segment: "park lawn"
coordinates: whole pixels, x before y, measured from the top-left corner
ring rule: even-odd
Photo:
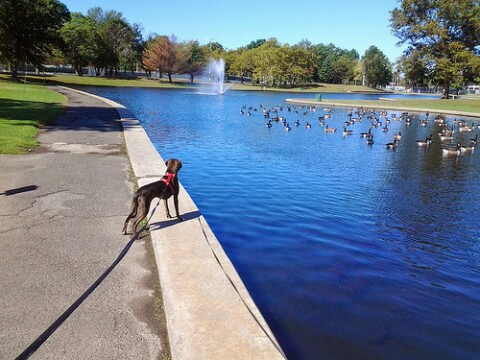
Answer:
[[[463,112],[480,113],[480,97],[477,99],[452,99],[448,100],[442,99],[397,99],[394,101],[372,100],[329,100],[329,102],[334,103],[336,102],[344,104],[352,104],[352,106],[362,106],[371,108],[382,107],[413,109],[428,109],[434,111],[440,112],[445,110]]]
[[[39,144],[36,140],[40,127],[49,123],[57,118],[63,111],[67,102],[66,97],[41,85],[17,83],[0,79],[0,154],[24,154]]]

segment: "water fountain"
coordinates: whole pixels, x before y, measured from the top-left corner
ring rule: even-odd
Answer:
[[[200,88],[200,93],[221,95],[227,90],[224,84],[225,68],[225,61],[222,59],[217,59],[219,60],[212,59],[208,64],[206,68],[205,74],[208,78],[209,84]]]

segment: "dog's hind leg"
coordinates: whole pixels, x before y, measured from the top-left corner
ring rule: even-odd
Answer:
[[[130,208],[130,213],[127,217],[124,224],[123,231],[122,229],[122,234],[126,235],[127,233],[127,229],[129,221],[133,218],[136,217],[138,208],[138,200],[139,198],[138,194],[135,194],[133,200],[132,198],[131,210]]]
[[[138,202],[138,206],[139,206],[141,210],[140,214],[136,220],[135,220],[133,229],[135,234],[137,233],[137,228],[143,219],[145,219],[148,214],[150,206],[150,202],[146,203],[144,198],[140,197]]]

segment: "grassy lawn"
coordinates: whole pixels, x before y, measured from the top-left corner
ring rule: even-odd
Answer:
[[[58,117],[63,110],[67,102],[67,98],[40,85],[16,83],[0,79],[0,154],[23,154],[27,152],[38,145],[35,139],[38,134],[39,127],[50,122]]]
[[[335,103],[350,104],[353,106],[362,106],[371,108],[388,107],[392,108],[419,109],[429,109],[433,111],[439,112],[448,110],[462,112],[480,113],[480,97],[477,99],[457,99],[453,100],[435,99],[397,99],[394,101],[370,100],[337,100],[330,100],[327,102]]]

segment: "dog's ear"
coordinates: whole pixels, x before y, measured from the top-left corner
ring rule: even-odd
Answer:
[[[169,159],[165,161],[165,164],[168,168],[170,160],[170,159]]]

